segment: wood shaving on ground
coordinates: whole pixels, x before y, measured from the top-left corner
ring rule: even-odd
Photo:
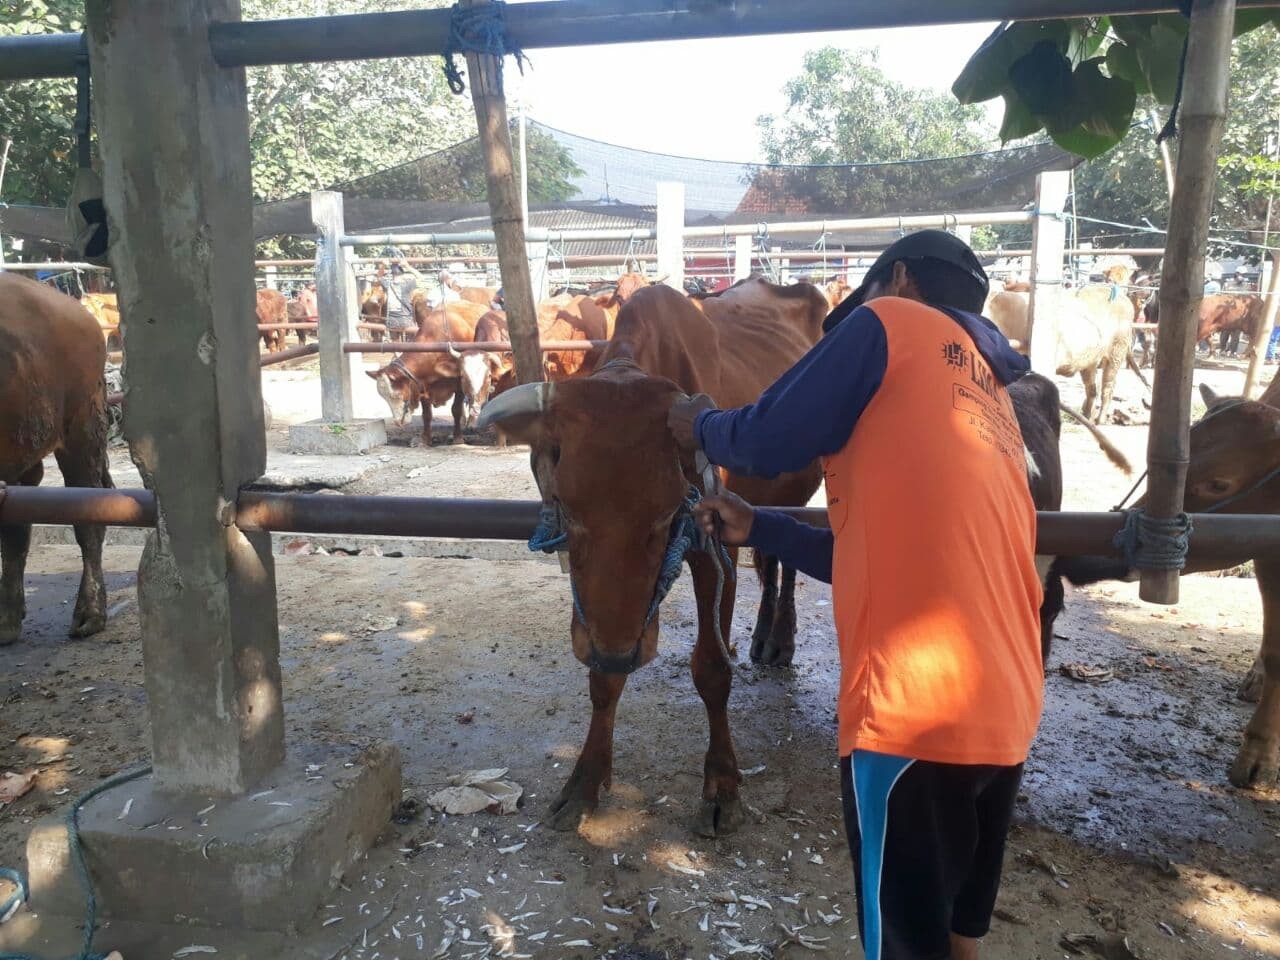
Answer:
[[[1115,675],[1112,669],[1080,663],[1063,663],[1059,668],[1059,672],[1066,677],[1080,682],[1105,683],[1114,679]]]
[[[0,774],[0,805],[11,803],[24,795],[32,789],[35,783],[37,774],[34,770],[19,774],[8,771]]]
[[[426,802],[434,809],[450,815],[468,815],[486,811],[496,814],[507,815],[516,813],[523,793],[523,788],[513,781],[502,779],[508,773],[508,768],[492,768],[481,770],[468,771],[450,778],[450,786],[430,795]]]

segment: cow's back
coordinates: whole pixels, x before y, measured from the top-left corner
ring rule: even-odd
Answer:
[[[103,390],[105,344],[97,321],[76,300],[48,286],[11,274],[0,274],[0,481],[15,482],[19,475],[58,446],[67,419],[83,413],[99,400]]]
[[[419,331],[416,340],[423,342],[443,342],[459,343],[472,342],[478,322],[489,311],[488,307],[464,301],[451,301],[426,312],[419,323]]]

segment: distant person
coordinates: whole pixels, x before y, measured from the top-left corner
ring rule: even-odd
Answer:
[[[400,256],[391,262],[390,277],[383,281],[387,294],[386,326],[389,337],[392,341],[402,341],[411,339],[417,328],[413,313],[412,297],[422,279],[421,274],[412,267],[404,257]]]

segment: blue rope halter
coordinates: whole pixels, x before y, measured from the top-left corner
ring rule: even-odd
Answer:
[[[679,575],[684,559],[691,549],[708,549],[698,545],[698,537],[693,510],[702,497],[701,491],[691,485],[684,499],[674,515],[668,541],[645,623],[646,627],[652,622]],[[528,542],[529,551],[551,554],[564,546],[568,540],[559,511],[553,505],[545,504],[541,508],[538,524]],[[580,623],[586,624],[586,620],[574,579],[570,573],[570,583],[575,613]],[[721,570],[732,571],[732,566],[727,552],[722,545],[717,545]]]

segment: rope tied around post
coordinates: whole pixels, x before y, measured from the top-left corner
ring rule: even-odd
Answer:
[[[1125,512],[1124,524],[1112,542],[1132,568],[1155,570],[1182,570],[1185,565],[1194,524],[1185,512],[1168,519],[1149,516],[1143,508],[1134,508]]]
[[[92,947],[96,926],[97,904],[90,875],[85,860],[79,832],[79,814],[83,807],[102,793],[151,774],[152,767],[148,765],[118,774],[93,787],[74,801],[66,813],[65,819],[70,857],[86,901],[86,914],[82,929],[82,942],[80,951],[72,960],[105,960],[106,954],[93,952]],[[15,870],[0,867],[0,876],[17,886],[15,894],[0,905],[0,923],[8,919],[27,898],[28,888],[24,878]],[[40,960],[31,954],[0,953],[0,960]]]
[[[508,54],[513,56],[522,74],[524,64],[528,59],[521,49],[508,42],[505,21],[505,0],[491,0],[491,2],[467,8],[456,2],[451,9],[450,30],[444,53],[444,73],[450,89],[454,94],[463,94],[465,83],[455,59],[457,54],[474,53],[492,55],[498,59],[500,80],[502,58]]]

